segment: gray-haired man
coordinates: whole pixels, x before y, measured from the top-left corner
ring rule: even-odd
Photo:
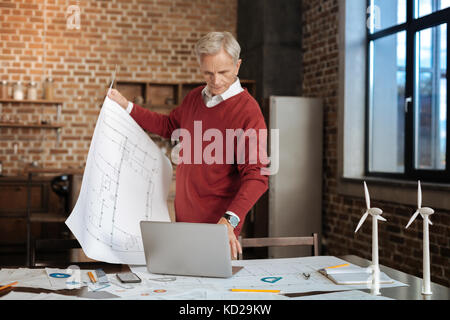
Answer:
[[[200,70],[207,84],[194,89],[184,98],[182,103],[167,116],[150,111],[130,102],[116,90],[110,90],[109,97],[127,110],[130,114],[143,129],[169,139],[177,129],[184,129],[193,137],[200,122],[202,131],[213,130],[222,134],[220,140],[215,135],[217,145],[227,146],[226,130],[240,130],[247,132],[267,130],[259,105],[247,91],[243,89],[237,76],[242,62],[239,58],[240,46],[229,32],[211,32],[200,39],[194,48],[199,62]],[[215,159],[223,157],[222,161],[204,163],[182,162],[176,168],[176,196],[175,201],[176,221],[182,222],[218,223],[227,225],[232,257],[243,251],[237,239],[246,215],[259,198],[268,189],[268,177],[261,174],[261,168],[267,164],[266,159],[259,159],[256,163],[248,160],[250,155],[261,154],[266,158],[266,141],[258,141],[256,149],[249,141],[247,146],[244,136],[242,141],[236,136],[237,144],[244,145],[241,149],[233,144],[234,159],[241,158],[246,161],[230,163],[225,160],[226,153],[215,149],[214,155]],[[190,154],[203,158],[204,153],[212,150],[208,139],[202,139],[202,146],[189,148]]]

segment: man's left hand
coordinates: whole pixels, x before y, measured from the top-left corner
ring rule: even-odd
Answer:
[[[234,233],[234,229],[230,224],[227,219],[223,218],[222,216],[218,222],[218,224],[223,224],[227,226],[228,235],[230,246],[232,258],[237,259],[237,253],[243,254],[242,253],[242,249],[240,244]]]

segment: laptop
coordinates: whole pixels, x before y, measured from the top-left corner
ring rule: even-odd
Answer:
[[[179,222],[165,222],[141,221],[140,225],[147,268],[150,273],[190,276],[215,277],[226,278],[230,277],[243,267],[232,267],[231,262],[230,249],[226,226],[219,224],[193,223]]]

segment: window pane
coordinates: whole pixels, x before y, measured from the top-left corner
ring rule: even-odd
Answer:
[[[450,0],[415,0],[415,17],[418,18],[432,13],[446,8],[450,7]]]
[[[442,25],[420,31],[416,35],[415,89],[414,124],[415,169],[440,170],[444,170],[446,166],[446,152],[447,98],[447,83],[446,79],[447,63],[447,24]]]
[[[367,26],[372,34],[373,33],[392,26],[406,22],[406,0],[371,0],[367,12],[368,15]]]
[[[369,171],[381,172],[400,173],[404,173],[404,139],[405,119],[404,112],[405,92],[406,72],[405,68],[406,48],[406,32],[401,32],[396,34],[375,40],[370,43],[369,106]]]

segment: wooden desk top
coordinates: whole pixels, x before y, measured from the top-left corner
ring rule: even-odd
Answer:
[[[380,265],[380,270],[384,272],[390,277],[408,285],[404,287],[393,287],[380,289],[382,296],[392,298],[398,300],[450,300],[450,288],[435,283],[431,283],[431,289],[434,294],[427,296],[421,295],[422,279],[388,267]],[[97,299],[114,298],[115,296],[107,292],[100,291],[96,292],[89,291],[86,286],[79,289],[49,290],[34,288],[14,287],[7,290],[3,290],[0,294],[0,296],[8,293],[12,290],[16,292],[45,293],[54,293],[85,298]],[[100,262],[85,262],[76,264],[82,269],[94,269],[101,268],[107,273],[115,273],[130,272],[129,265],[111,264]],[[371,263],[369,260],[352,255],[338,257],[361,267],[367,267]],[[295,296],[312,295],[320,293],[328,293],[326,292],[308,292],[300,294],[285,294],[288,296]],[[60,266],[55,265],[56,268],[66,268],[68,265]],[[370,293],[370,289],[359,289],[362,291]]]

